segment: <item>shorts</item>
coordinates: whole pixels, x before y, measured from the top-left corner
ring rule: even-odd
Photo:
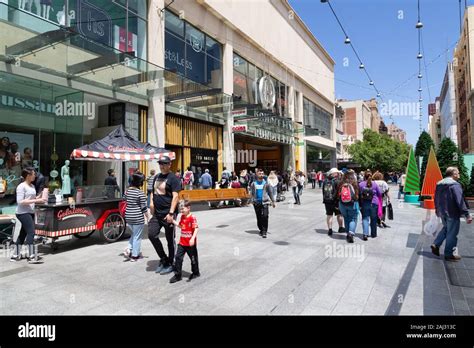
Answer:
[[[337,215],[336,216],[341,214],[340,210],[339,209],[337,204],[329,203],[325,203],[326,213],[327,216]]]

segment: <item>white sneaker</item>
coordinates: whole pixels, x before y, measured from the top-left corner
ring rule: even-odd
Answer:
[[[130,249],[126,248],[123,254],[126,259],[130,259],[131,253]]]

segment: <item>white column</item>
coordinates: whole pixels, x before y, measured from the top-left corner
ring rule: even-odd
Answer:
[[[230,97],[224,108],[224,115],[226,118],[226,122],[224,126],[223,137],[223,156],[221,156],[225,167],[232,172],[234,169],[234,137],[232,131],[233,124],[232,109],[232,98]],[[230,42],[224,44],[223,51],[223,93],[232,96],[233,92],[233,46]]]
[[[148,17],[148,61],[156,65],[157,70],[165,65],[164,54],[164,12],[159,11],[165,7],[164,0],[149,0]],[[163,74],[161,73],[159,78],[156,82],[156,86],[149,91],[148,129],[148,142],[154,146],[165,147],[165,103]],[[159,168],[155,160],[149,163],[149,169],[155,169],[159,173]]]

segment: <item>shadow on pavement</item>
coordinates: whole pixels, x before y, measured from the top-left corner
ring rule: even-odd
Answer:
[[[333,239],[339,239],[341,240],[346,238],[346,233],[339,233],[337,230],[332,232],[334,233],[330,236],[327,236]],[[315,230],[317,233],[327,235],[328,231],[327,229],[315,229]]]

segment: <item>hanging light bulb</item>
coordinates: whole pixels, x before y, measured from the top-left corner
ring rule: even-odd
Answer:
[[[327,3],[327,0],[321,0],[321,3]]]
[[[419,29],[421,29],[423,26],[423,24],[419,19],[416,25],[416,28]]]
[[[351,42],[350,38],[347,36],[346,37],[346,38],[344,42],[346,44],[350,44]]]
[[[370,85],[374,85],[374,82],[372,81],[369,82]]]
[[[424,100],[421,98],[419,98],[419,102],[422,102]]]
[[[377,93],[377,97],[380,97],[382,95],[379,93]]]
[[[360,69],[364,69],[365,68],[364,64],[361,63],[359,67]]]
[[[420,53],[418,53],[417,58],[418,59],[422,59],[423,57],[424,56]]]
[[[422,74],[420,73],[418,76],[419,80],[420,79],[422,78]]]
[[[420,93],[422,90],[421,86],[418,90]]]

